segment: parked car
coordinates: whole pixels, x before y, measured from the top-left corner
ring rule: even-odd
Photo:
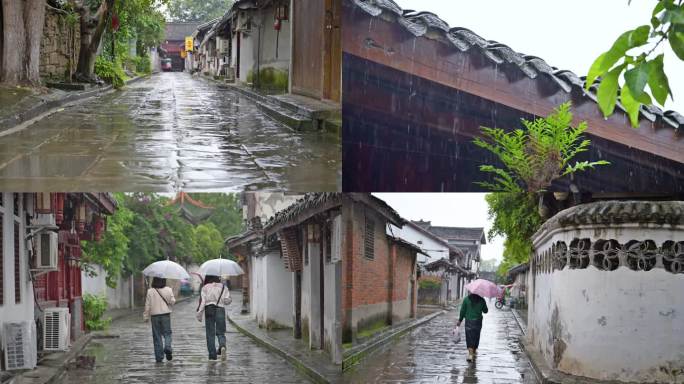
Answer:
[[[161,60],[161,67],[162,71],[172,71],[172,62],[171,58],[164,58],[162,59]]]

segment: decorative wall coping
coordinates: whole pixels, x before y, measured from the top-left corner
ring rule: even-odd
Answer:
[[[575,229],[600,227],[611,228],[639,227],[669,230],[678,227],[684,230],[684,201],[600,201],[573,207],[560,212],[547,221],[533,237],[535,252],[532,262],[534,273],[550,273],[556,270],[571,269],[584,269],[592,265],[600,270],[611,271],[623,266],[635,271],[648,271],[655,268],[662,269],[675,274],[684,274],[684,239],[669,240],[659,243],[651,239],[645,238],[634,239],[629,236],[623,239],[604,238],[599,235],[574,237],[565,241],[554,241],[550,247],[541,250],[539,246],[558,232]]]
[[[569,227],[608,225],[612,226],[624,224],[647,224],[665,226],[671,226],[684,225],[684,201],[598,201],[579,205],[563,210],[545,222],[532,238],[534,243],[546,234],[554,230]]]

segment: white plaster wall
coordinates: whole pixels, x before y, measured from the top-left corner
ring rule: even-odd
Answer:
[[[0,198],[4,198],[4,203],[0,209],[2,213],[3,227],[3,240],[2,244],[4,253],[3,263],[3,268],[4,274],[3,278],[4,304],[0,306],[0,334],[2,331],[2,323],[7,322],[18,322],[25,321],[32,322],[34,319],[34,299],[32,287],[29,277],[29,272],[28,255],[26,249],[26,245],[24,241],[20,241],[20,304],[15,302],[15,287],[14,242],[14,230],[13,193],[0,193]],[[19,215],[20,223],[21,238],[23,240],[25,232],[25,215]],[[32,199],[24,199],[29,201],[30,206]]]
[[[252,317],[262,326],[266,325],[267,308],[268,298],[267,257],[251,257],[252,267],[250,277],[250,288],[251,295],[250,300]]]
[[[85,272],[81,272],[82,292],[97,295],[103,295],[107,297],[108,305],[110,309],[131,308],[131,282],[130,278],[119,278],[115,288],[108,287],[106,284],[106,272],[100,265],[94,265],[95,276],[88,276]]]
[[[292,295],[286,294],[293,291],[293,282],[292,277],[293,273],[285,269],[282,259],[280,258],[280,254],[278,250],[268,253],[263,257],[266,269],[267,292],[266,322],[274,322],[280,326],[293,327],[292,309],[294,299]]]
[[[306,330],[306,337],[310,337],[311,317],[311,299],[310,295],[311,289],[311,263],[304,263],[304,259],[301,273],[301,314],[302,328],[303,335]],[[306,324],[307,329],[303,329],[305,324]],[[303,245],[303,251],[306,249]],[[302,252],[303,258],[305,258],[304,254]]]
[[[240,76],[239,80],[242,82],[247,82],[247,76],[250,71],[254,69],[255,65],[255,55],[257,39],[257,31],[255,27],[250,34],[241,33],[240,60]]]
[[[570,374],[600,379],[645,382],[671,382],[668,371],[684,368],[684,336],[684,312],[684,277],[656,268],[650,271],[633,271],[623,266],[614,271],[602,271],[590,265],[587,269],[565,269],[531,276],[529,289],[535,288],[528,307],[529,325],[528,337],[532,345],[541,351],[550,365],[554,365],[554,340],[562,340],[556,343],[563,351],[556,350],[557,369]],[[623,243],[629,240],[654,240],[658,245],[667,240],[683,240],[684,232],[675,228],[663,229],[653,228],[624,227],[607,230],[600,228],[587,228],[557,233],[535,241],[535,249],[546,250],[553,242],[561,240],[569,245],[572,238],[615,239]]]
[[[290,21],[282,21],[279,36],[273,26],[274,22],[274,9],[270,7],[260,12],[260,22],[263,26],[261,30],[261,53],[260,66],[277,68],[289,71],[290,53]],[[278,58],[276,59],[276,46],[278,51]],[[276,45],[276,40],[278,40],[278,44]],[[255,38],[257,32],[255,31]]]
[[[264,223],[269,219],[274,216],[276,212],[280,211],[290,206],[304,195],[297,195],[285,194],[281,192],[256,192],[255,194],[256,200],[255,215],[261,219],[262,223]],[[247,211],[245,208],[243,211],[246,216]]]
[[[449,259],[449,249],[443,244],[424,234],[410,225],[405,225],[400,228],[391,224],[387,228],[387,234],[400,238],[423,249],[429,256],[429,257],[422,254],[417,254],[417,263],[420,264],[432,262],[444,258]]]

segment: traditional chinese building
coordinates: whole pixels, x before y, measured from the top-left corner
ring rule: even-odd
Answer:
[[[65,308],[69,316],[68,335],[72,340],[77,338],[84,330],[81,288],[81,270],[80,265],[81,249],[80,240],[99,240],[106,229],[106,216],[115,212],[116,204],[111,195],[104,193],[0,193],[0,202],[0,312],[0,327],[12,323],[17,333],[3,335],[6,343],[20,333],[25,343],[33,346],[33,351],[43,349],[45,342],[43,338],[43,319],[46,312],[53,308]],[[21,324],[28,327],[25,334]],[[27,359],[32,359],[30,355],[23,355]]]
[[[653,106],[641,107],[639,127],[633,129],[619,102],[615,114],[605,120],[598,106],[596,94],[597,84],[585,91],[584,78],[566,70],[556,68],[539,57],[521,53],[500,42],[488,40],[465,28],[450,26],[433,13],[404,10],[391,0],[343,0],[344,145],[343,152],[343,184],[346,191],[482,191],[481,187],[473,182],[487,180],[478,167],[483,164],[501,164],[493,154],[472,144],[474,138],[480,136],[480,127],[520,128],[520,120],[548,115],[563,102],[572,102],[575,122],[587,121],[586,137],[592,141],[591,149],[579,156],[577,160],[608,160],[612,165],[557,181],[552,189],[568,191],[571,181],[581,191],[663,192],[684,191],[684,136],[680,134],[684,124],[684,116],[674,111],[663,111]]]
[[[416,316],[416,257],[421,249],[401,238],[387,232],[390,225],[401,227],[405,221],[390,207],[380,199],[364,194],[312,193],[304,196],[287,206],[282,207],[289,197],[272,193],[265,197],[254,194],[251,201],[269,202],[270,208],[280,204],[282,209],[269,209],[272,215],[263,225],[258,215],[262,208],[248,208],[244,210],[251,223],[251,229],[242,235],[227,240],[227,246],[242,259],[250,277],[245,296],[249,298],[249,309],[261,326],[279,325],[293,328],[293,337],[305,339],[311,349],[320,349],[329,354],[332,361],[338,364],[342,363],[342,343],[359,342],[359,333],[381,322],[386,325],[394,324]],[[292,297],[283,296],[283,292],[293,292]]]
[[[191,37],[200,24],[196,22],[167,22],[166,27],[164,41],[161,45],[160,57],[172,58],[172,69],[175,71],[181,71],[185,70],[185,59],[184,55],[185,37]]]

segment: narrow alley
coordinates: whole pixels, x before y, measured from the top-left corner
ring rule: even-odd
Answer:
[[[90,99],[59,111],[17,132],[0,137],[0,186],[7,190],[134,190],[138,191],[213,190],[239,191],[259,189],[314,190],[318,191],[337,190],[341,160],[338,137],[333,133],[297,132],[267,117],[253,101],[216,83],[185,73],[159,73],[126,86],[123,90]]]
[[[227,322],[227,334],[228,356],[226,361],[209,362],[205,339],[204,323],[199,323],[194,316],[197,302],[194,298],[177,304],[172,315],[173,345],[173,361],[155,364],[153,352],[150,324],[143,321],[140,314],[130,315],[115,321],[107,333],[120,337],[93,339],[80,355],[96,357],[94,369],[83,368],[68,370],[60,383],[163,383],[304,383],[309,382],[295,368],[278,356],[262,347],[255,344],[252,340],[238,332],[231,324]]]
[[[363,361],[360,365],[351,368],[345,375],[347,382],[354,383],[424,383],[428,382],[463,383],[521,383],[530,384],[538,382],[527,357],[518,342],[521,330],[509,309],[496,310],[493,301],[489,303],[489,313],[484,316],[480,345],[476,362],[471,364],[466,361],[465,335],[461,326],[462,337],[459,343],[454,342],[453,330],[458,319],[458,310],[452,310],[415,329],[397,341],[388,345]]]

